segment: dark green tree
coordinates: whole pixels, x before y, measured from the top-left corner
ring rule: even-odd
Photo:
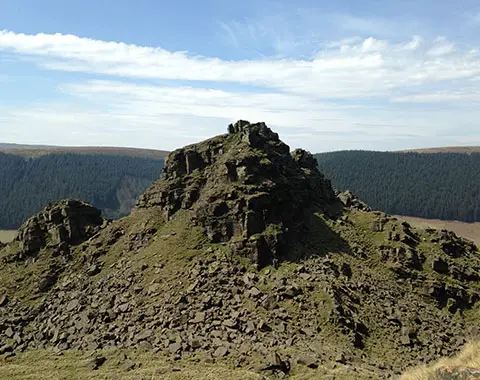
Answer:
[[[116,218],[127,214],[137,198],[153,181],[159,177],[163,166],[163,160],[150,158],[142,158],[126,156],[82,155],[67,153],[51,154],[35,158],[25,159],[15,155],[0,153],[0,229],[14,229],[19,227],[23,221],[43,208],[48,202],[66,198],[75,198],[87,201],[103,210],[106,217]]]
[[[480,221],[480,153],[465,154],[455,153],[436,153],[432,154],[359,151],[342,151],[338,152],[316,154],[320,169],[338,190],[350,189],[373,208],[394,214],[450,220],[459,220],[469,222]]]

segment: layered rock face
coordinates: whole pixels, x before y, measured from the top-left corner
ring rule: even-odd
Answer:
[[[262,266],[269,264],[273,261],[288,257],[288,241],[308,232],[304,223],[306,211],[319,210],[323,211],[336,199],[331,185],[317,169],[317,162],[311,154],[300,149],[293,152],[263,123],[251,124],[245,121],[240,121],[230,126],[228,134],[177,150],[170,154],[166,164],[164,177],[147,191],[138,201],[137,208],[160,207],[163,211],[166,219],[170,219],[181,209],[193,210],[198,224],[202,226],[213,243],[229,242],[236,251]]]
[[[103,223],[100,211],[87,203],[75,200],[63,200],[48,205],[45,209],[28,220],[24,224],[19,230],[15,240],[20,245],[20,256],[25,255],[25,256],[37,254],[42,248],[49,247],[58,247],[78,244],[82,242],[95,234]]]

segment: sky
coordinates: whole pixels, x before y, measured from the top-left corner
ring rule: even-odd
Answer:
[[[61,145],[124,146],[170,150],[226,132],[228,124],[238,119],[267,122],[292,149],[300,147],[316,152],[350,149],[391,150],[443,146],[480,145],[480,3],[476,0],[347,0],[333,1],[311,0],[244,0],[237,2],[218,0],[85,0],[81,1],[49,0],[0,0],[0,141],[8,143]]]

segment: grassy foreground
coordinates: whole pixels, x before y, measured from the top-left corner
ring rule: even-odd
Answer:
[[[97,380],[221,380],[252,380],[279,379],[278,375],[262,372],[255,368],[236,368],[234,364],[226,361],[222,363],[208,363],[204,360],[192,358],[187,360],[175,361],[159,354],[120,350],[106,351],[91,354],[75,351],[67,351],[59,355],[46,350],[29,351],[12,358],[4,359],[0,356],[0,379],[5,380],[78,380],[82,379]],[[371,372],[359,369],[354,369],[347,365],[337,365],[312,369],[294,364],[289,379],[294,380],[327,379],[347,380],[352,378],[359,379],[373,379]],[[99,369],[95,370],[91,368],[93,357],[104,356],[107,360]]]
[[[199,379],[212,380],[233,378],[238,379],[252,380],[261,378],[254,373],[244,370],[236,370],[220,365],[189,363],[177,363],[149,354],[131,354],[125,355],[115,351],[109,352],[103,352],[99,354],[108,359],[98,370],[91,369],[90,364],[95,356],[74,351],[68,351],[59,356],[46,350],[28,352],[0,363],[0,379],[5,380],[62,380],[89,379],[93,380],[108,379],[142,379],[146,380],[155,379]]]
[[[5,380],[78,380],[82,379],[99,380],[132,380],[136,379],[149,380],[226,380],[230,379],[241,380],[257,380],[278,378],[273,376],[267,376],[254,369],[239,369],[229,362],[212,364],[199,359],[184,360],[177,362],[164,356],[147,353],[114,350],[91,354],[74,351],[68,351],[58,355],[48,350],[27,351],[17,357],[2,360],[0,356],[0,379]],[[463,351],[453,358],[445,358],[432,365],[421,366],[410,370],[401,376],[399,380],[426,380],[434,378],[435,372],[438,368],[457,366],[461,367],[480,368],[480,342],[474,342],[466,345]],[[373,379],[372,375],[367,372],[352,372],[348,366],[339,366],[335,368],[320,368],[315,370],[295,366],[289,379],[296,380],[319,379],[331,379],[333,375],[337,379]],[[91,364],[95,356],[103,356],[108,360],[97,370],[92,370]]]
[[[455,357],[442,359],[433,365],[423,366],[418,367],[406,372],[399,380],[427,380],[433,378],[437,369],[445,367],[463,367],[476,368],[480,369],[480,342],[473,342],[466,345],[464,349]]]

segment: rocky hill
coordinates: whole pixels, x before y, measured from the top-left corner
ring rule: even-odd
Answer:
[[[169,152],[160,150],[136,148],[116,147],[109,147],[101,146],[97,147],[93,146],[84,146],[72,147],[40,145],[10,144],[6,143],[0,143],[0,152],[11,154],[27,158],[36,158],[51,154],[62,154],[66,153],[84,155],[126,156],[131,157],[158,159],[163,159],[167,156]]]
[[[465,154],[478,153],[480,152],[480,146],[452,146],[448,147],[444,147],[422,148],[412,149],[397,151],[399,152],[410,153],[408,152],[419,153],[461,153]]]
[[[332,371],[350,379],[391,378],[408,367],[457,352],[469,338],[479,337],[480,307],[480,256],[476,246],[448,231],[418,230],[383,213],[373,211],[350,192],[335,194],[328,180],[319,171],[314,157],[304,150],[291,151],[265,124],[241,121],[229,126],[229,133],[170,153],[163,175],[138,201],[134,213],[115,222],[103,221],[90,205],[72,200],[53,204],[23,225],[16,240],[0,250],[0,355],[10,357],[31,351],[47,349],[66,354],[76,349],[93,354],[93,370],[102,366],[111,351],[145,350],[171,359],[176,367],[188,362],[226,365],[264,375],[305,373],[308,378],[327,378]],[[119,374],[136,366],[125,358],[119,362]]]

